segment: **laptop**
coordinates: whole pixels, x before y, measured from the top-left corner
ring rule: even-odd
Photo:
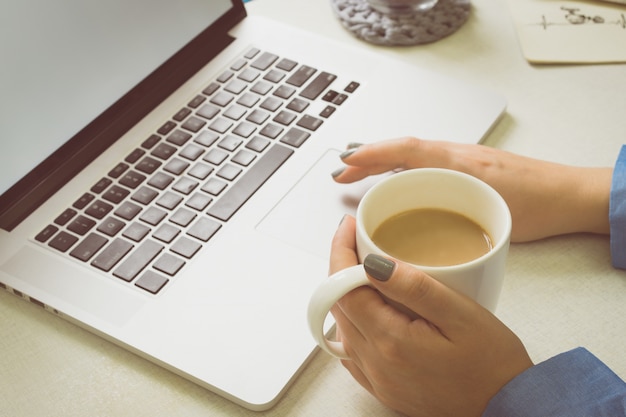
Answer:
[[[306,324],[306,306],[313,290],[327,275],[330,241],[343,214],[354,212],[358,200],[375,179],[347,186],[334,183],[329,174],[342,164],[338,156],[349,142],[369,142],[406,135],[478,144],[506,109],[501,95],[360,49],[349,47],[270,20],[247,17],[242,0],[112,0],[86,3],[73,0],[14,2],[2,15],[0,86],[0,134],[3,145],[0,161],[0,287],[247,408],[262,411],[274,405],[318,350]]]

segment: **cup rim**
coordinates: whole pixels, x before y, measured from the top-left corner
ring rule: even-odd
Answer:
[[[504,228],[505,232],[495,243],[492,249],[479,257],[463,263],[450,265],[438,266],[433,266],[417,264],[405,261],[402,261],[426,272],[433,271],[443,272],[447,271],[456,270],[460,268],[470,268],[475,265],[483,263],[485,259],[487,259],[493,256],[509,245],[512,225],[512,220],[509,208],[503,197],[490,185],[474,176],[463,172],[445,168],[414,168],[395,173],[385,178],[370,188],[362,198],[361,202],[371,197],[376,191],[390,182],[399,180],[403,177],[421,174],[439,173],[444,175],[460,177],[466,180],[486,189],[495,199],[500,207],[504,209]],[[356,212],[357,230],[357,234],[359,230],[363,231],[363,238],[368,241],[368,245],[378,248],[380,252],[391,258],[397,259],[379,248],[372,240],[363,223],[363,212],[361,203],[360,202]]]

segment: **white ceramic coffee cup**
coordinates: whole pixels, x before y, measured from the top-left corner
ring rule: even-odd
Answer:
[[[511,216],[506,202],[492,187],[475,177],[453,170],[429,168],[404,171],[390,176],[376,184],[367,192],[358,205],[356,216],[356,238],[358,258],[361,262],[369,253],[390,256],[375,245],[370,236],[383,221],[399,213],[418,208],[438,208],[462,214],[480,225],[491,236],[493,248],[481,257],[459,265],[433,267],[412,264],[449,287],[470,297],[492,312],[496,307],[504,278],[506,257],[508,252],[511,229]],[[310,329],[316,341],[325,351],[339,358],[348,358],[342,343],[327,339],[324,332],[324,323],[331,307],[344,295],[351,290],[369,283],[362,265],[357,265],[337,272],[321,283],[313,294],[308,307],[308,320]]]

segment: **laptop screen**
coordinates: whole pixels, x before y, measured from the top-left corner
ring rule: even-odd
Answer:
[[[0,66],[0,137],[4,146],[0,156],[0,194],[5,193],[9,188],[167,59],[233,7],[232,0],[53,0],[25,0],[6,3],[0,16],[0,49],[4,64]]]

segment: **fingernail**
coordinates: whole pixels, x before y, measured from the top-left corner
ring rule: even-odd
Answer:
[[[347,144],[347,149],[350,149],[357,148],[363,145],[362,143],[355,142],[351,142]]]
[[[339,157],[342,159],[344,159],[348,157],[354,153],[359,149],[357,148],[351,148],[353,149],[349,149],[340,154]]]
[[[366,272],[371,276],[376,279],[380,281],[385,281],[389,280],[394,270],[395,266],[395,262],[376,254],[368,254],[365,258],[363,264]]]
[[[340,175],[344,172],[346,168],[344,167],[342,167],[332,172],[331,175],[334,178]]]

